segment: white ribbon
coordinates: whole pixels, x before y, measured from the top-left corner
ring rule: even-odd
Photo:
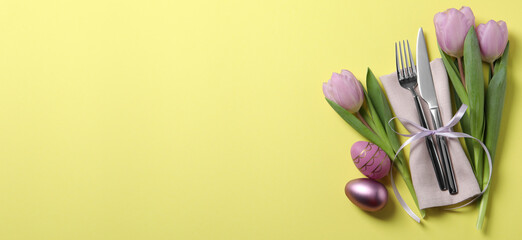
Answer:
[[[454,132],[450,129],[457,124],[464,115],[466,113],[467,105],[463,104],[460,108],[448,123],[442,127],[435,130],[430,130],[408,120],[396,117],[390,119],[388,123],[393,131],[401,136],[410,137],[405,143],[401,145],[392,161],[392,165],[401,150],[406,146],[417,140],[433,135],[451,138],[470,138],[478,141],[486,153],[489,165],[489,178],[486,185],[480,194],[465,204],[454,208],[450,208],[446,210],[452,210],[464,207],[470,204],[480,197],[487,189],[490,183],[493,166],[490,154],[483,142],[476,138],[467,134],[459,132]],[[392,187],[397,199],[403,208],[416,222],[420,223],[420,218],[414,213],[401,196],[394,182],[393,175],[393,168],[391,168],[390,173]],[[420,131],[413,134],[401,134],[394,130],[390,122],[397,118],[403,123],[407,123]]]

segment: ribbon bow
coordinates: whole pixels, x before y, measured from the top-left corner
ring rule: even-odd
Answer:
[[[486,153],[489,165],[489,178],[486,185],[480,194],[465,204],[458,207],[447,209],[449,210],[461,208],[470,204],[480,197],[486,191],[489,186],[493,167],[490,154],[484,143],[478,139],[470,135],[459,132],[454,132],[451,130],[460,120],[464,115],[468,105],[463,104],[447,124],[435,130],[428,129],[421,126],[406,119],[395,117],[390,119],[388,123],[393,131],[401,136],[410,137],[405,143],[401,145],[392,161],[393,162],[404,147],[417,140],[422,139],[428,136],[435,135],[451,138],[470,138],[475,140],[480,143],[480,144]],[[396,197],[403,208],[414,220],[420,223],[420,219],[405,202],[398,191],[394,182],[392,169],[390,169],[391,184]],[[419,132],[412,134],[401,134],[394,130],[391,123],[395,119],[399,119],[403,124],[406,123],[419,130]]]

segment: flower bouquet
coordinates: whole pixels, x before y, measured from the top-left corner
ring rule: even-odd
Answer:
[[[436,14],[434,18],[435,29],[444,71],[445,79],[450,79],[453,101],[449,98],[455,110],[463,106],[469,106],[461,115],[460,124],[462,132],[454,135],[466,136],[463,146],[471,169],[481,191],[471,200],[459,203],[460,206],[465,206],[476,200],[481,200],[477,224],[478,229],[482,229],[490,193],[490,164],[495,158],[506,89],[509,45],[507,26],[504,21],[490,21],[475,27],[475,17],[470,7],[463,7],[459,10],[452,8]],[[377,179],[387,174],[376,174],[376,171],[388,171],[385,164],[392,159],[392,164],[401,175],[422,216],[425,217],[425,211],[419,207],[416,191],[407,159],[401,151],[402,147],[393,126],[393,114],[388,99],[375,76],[369,68],[366,75],[366,90],[351,72],[343,69],[340,74],[334,73],[329,81],[323,84],[323,92],[328,103],[345,121],[370,142],[366,144],[354,144],[351,154],[355,164],[363,174],[372,179]],[[346,195],[358,206],[366,210],[379,210],[371,206],[372,196],[362,195],[354,189],[365,188],[365,192],[372,191],[376,194],[381,191],[375,183],[365,183],[358,180],[357,184],[347,183]],[[378,157],[378,150],[384,152],[386,157]],[[376,145],[377,151],[372,152],[372,145]],[[402,201],[394,186],[396,196]],[[414,63],[411,70],[416,71]],[[483,69],[488,69],[486,75]],[[371,153],[372,157],[367,156]]]

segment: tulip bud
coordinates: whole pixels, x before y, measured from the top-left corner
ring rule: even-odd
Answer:
[[[479,43],[483,62],[484,61],[490,63],[492,63],[502,55],[504,51],[507,44],[508,38],[508,32],[506,23],[504,21],[500,21],[496,22],[491,20],[485,24],[481,24],[476,28],[477,32],[477,36]]]
[[[465,38],[470,28],[474,26],[475,18],[472,11],[469,7],[463,7],[459,10],[452,8],[448,9],[444,12],[437,13],[434,17],[434,21],[438,43],[442,50],[451,56],[458,58],[462,57]]]
[[[358,112],[364,100],[364,92],[361,84],[350,71],[346,70],[342,70],[341,74],[333,73],[331,79],[327,83],[323,83],[323,92],[325,97],[339,105],[345,109],[352,113]]]

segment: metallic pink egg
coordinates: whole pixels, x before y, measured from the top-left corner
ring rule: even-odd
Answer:
[[[345,187],[345,193],[352,203],[364,210],[373,212],[382,209],[386,205],[388,198],[388,194],[385,186],[381,183],[371,179],[363,178],[358,178],[360,179],[355,179],[348,182]]]
[[[373,179],[379,179],[385,176],[389,173],[391,166],[391,162],[387,154],[380,148],[376,145],[370,142],[360,141],[353,144],[351,148],[351,156],[354,163],[361,173],[367,177]]]

